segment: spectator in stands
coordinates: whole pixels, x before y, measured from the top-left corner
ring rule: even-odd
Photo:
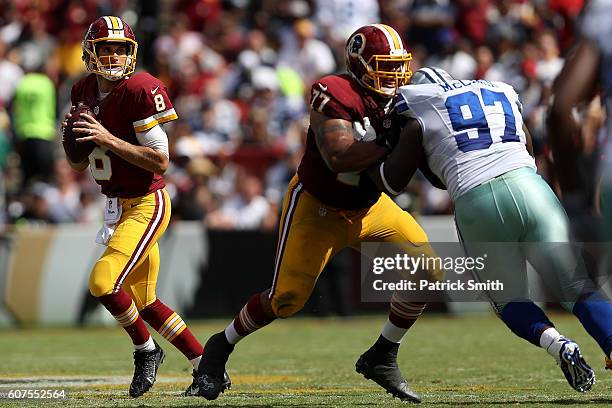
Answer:
[[[19,64],[19,54],[17,50],[9,53],[8,45],[0,39],[0,82],[2,85],[0,88],[0,106],[7,106],[12,99],[16,86],[24,73]]]
[[[14,132],[18,143],[18,151],[20,155],[23,174],[23,186],[34,180],[50,181],[54,170],[54,143],[57,131],[56,98],[56,87],[47,75],[37,69],[29,72],[23,76],[17,86],[12,104],[12,120]]]
[[[547,86],[556,75],[572,41],[574,21],[585,0],[556,0],[532,2],[509,0],[306,0],[239,2],[178,0],[172,14],[163,14],[163,7],[148,6],[151,13],[143,13],[144,2],[118,1],[4,1],[0,14],[0,103],[11,115],[12,127],[4,132],[11,145],[9,149],[25,155],[22,161],[27,180],[34,174],[53,186],[53,153],[57,146],[54,130],[44,136],[40,129],[56,128],[55,104],[45,103],[45,114],[36,113],[35,122],[15,116],[30,104],[14,94],[21,77],[37,62],[50,60],[46,72],[58,97],[46,96],[61,108],[67,105],[72,79],[82,71],[80,35],[92,19],[101,14],[124,14],[135,18],[136,28],[151,35],[148,48],[138,60],[139,68],[152,70],[167,84],[177,112],[190,129],[180,125],[167,129],[171,142],[191,156],[175,156],[168,179],[180,190],[173,198],[173,205],[191,208],[193,199],[208,203],[200,216],[204,217],[231,200],[237,166],[247,166],[261,181],[270,174],[278,176],[301,150],[301,138],[295,138],[309,100],[309,81],[344,65],[342,53],[346,36],[358,26],[380,20],[409,35],[413,71],[424,65],[441,65],[458,77],[496,79],[511,83],[521,94],[526,122],[534,139],[537,160],[542,174],[547,176],[544,114],[548,101]],[[5,194],[6,210],[0,209],[0,219],[19,219],[25,208],[31,213],[32,193],[20,184],[17,155],[13,153],[5,159]],[[187,164],[207,157],[214,162],[219,171],[206,176],[209,199],[202,199],[206,194],[185,195],[181,189],[200,177],[201,171],[187,171]],[[85,176],[76,180],[81,191],[77,220],[97,219],[93,209],[99,203],[91,198],[91,177]],[[411,188],[424,194],[412,202],[425,212],[445,212],[442,198],[427,194],[416,177]],[[283,178],[277,177],[273,187],[266,185],[266,192],[279,188]],[[253,155],[248,149],[273,148]],[[35,151],[34,145],[46,146]],[[35,154],[45,155],[40,161]],[[265,194],[274,203],[273,195]]]
[[[57,40],[46,31],[46,25],[44,19],[38,14],[32,14],[25,29],[22,33],[23,39],[20,43],[19,47],[23,66],[28,70],[34,70],[38,67],[42,67],[49,60],[55,49]]]
[[[177,219],[188,221],[203,221],[209,212],[215,209],[215,204],[213,195],[208,185],[210,178],[217,174],[218,168],[208,159],[204,157],[196,157],[188,162],[185,168],[186,177],[183,184],[178,186],[177,190],[176,199],[177,204],[173,208],[173,216]]]
[[[74,222],[78,221],[79,215],[81,208],[81,189],[76,180],[76,173],[72,170],[64,157],[55,162],[54,181],[44,192],[43,196],[49,210],[49,218],[53,223]]]
[[[262,195],[262,184],[259,179],[241,170],[239,175],[236,179],[235,192],[230,199],[224,202],[220,209],[208,215],[207,220],[207,224],[210,228],[227,229],[258,229],[270,211],[270,206],[268,202]]]
[[[363,25],[378,21],[380,21],[380,8],[378,0],[316,0],[316,6],[315,19],[316,23],[323,31],[322,40],[330,46],[335,55],[338,62],[343,63],[343,52],[346,39],[354,30]]]
[[[488,17],[489,11],[493,6],[490,0],[458,0],[455,2],[457,10],[456,28],[462,37],[466,38],[472,42],[475,46],[485,45],[489,26]]]
[[[333,72],[337,66],[332,52],[328,45],[316,38],[316,29],[313,23],[307,19],[299,19],[293,25],[293,33],[281,39],[282,45],[279,55],[278,65],[290,67],[295,70],[302,80],[306,88],[310,88],[312,84],[316,79]]]
[[[536,63],[535,72],[537,78],[545,87],[550,88],[554,79],[555,79],[563,67],[564,59],[560,57],[560,52],[557,40],[553,33],[549,31],[544,31],[537,35],[537,44],[539,52],[539,58]]]
[[[409,35],[406,37],[411,39],[411,43],[417,43],[423,46],[430,53],[439,53],[443,51],[448,43],[452,42],[452,29],[455,23],[455,8],[450,0],[414,0],[409,12],[412,18],[412,26]]]

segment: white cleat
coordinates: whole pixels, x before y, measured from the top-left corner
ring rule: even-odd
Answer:
[[[558,363],[565,377],[572,388],[579,392],[585,392],[589,391],[595,382],[595,374],[591,367],[586,362],[582,356],[578,344],[566,338],[562,337],[558,341],[562,343],[559,353]]]

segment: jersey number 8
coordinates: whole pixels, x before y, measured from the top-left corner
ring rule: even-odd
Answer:
[[[157,112],[161,112],[161,111],[165,110],[166,107],[164,99],[162,94],[156,94],[154,97],[155,107]]]
[[[106,154],[106,150],[99,147],[96,147],[89,156],[90,168],[93,177],[97,180],[110,180],[112,173],[111,161],[110,157]]]

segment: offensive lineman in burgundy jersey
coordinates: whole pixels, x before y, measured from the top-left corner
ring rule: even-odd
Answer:
[[[364,171],[387,155],[385,129],[391,128],[390,112],[398,87],[407,83],[411,75],[409,67],[411,56],[404,48],[401,40],[394,28],[381,24],[371,24],[358,29],[348,39],[345,52],[348,74],[325,76],[315,83],[311,90],[310,124],[305,155],[285,195],[280,223],[274,278],[270,289],[254,295],[224,331],[213,335],[208,341],[196,375],[198,394],[210,400],[215,399],[225,390],[224,379],[225,365],[237,341],[277,319],[289,317],[301,309],[311,294],[317,279],[330,258],[347,246],[359,249],[360,242],[375,241],[394,243],[407,252],[433,254],[424,231],[408,213],[403,211],[385,194],[380,194]],[[358,359],[355,369],[368,379],[373,380],[394,396],[406,401],[419,402],[420,398],[402,376],[396,361],[399,342],[424,309],[425,304],[403,300],[400,295],[393,295],[389,319],[376,343]],[[436,271],[427,271],[434,280],[438,278]]]
[[[367,176],[362,177],[359,172],[341,173],[336,173],[328,167],[319,150],[312,126],[308,131],[306,151],[298,169],[298,176],[306,191],[325,204],[336,208],[350,210],[361,209],[372,206],[378,199],[381,194]],[[364,90],[357,80],[347,74],[325,76],[313,85],[311,92],[311,106],[327,117],[343,119],[351,123],[359,123],[362,127],[365,117],[378,135],[389,129],[391,121],[388,117],[392,99],[380,101],[373,95]]]
[[[80,118],[73,126],[73,132],[82,134],[75,143],[94,142],[96,146],[86,159],[76,164],[67,158],[73,169],[81,172],[89,166],[92,175],[107,197],[104,224],[95,242],[108,246],[90,273],[89,289],[126,331],[133,342],[135,371],[129,390],[130,396],[137,397],[148,391],[155,382],[157,371],[164,358],[164,352],[149,334],[145,321],[183,353],[195,369],[200,361],[203,349],[179,315],[156,298],[156,287],[160,261],[157,242],[168,226],[171,210],[169,198],[162,175],[168,167],[168,138],[160,124],[177,119],[163,83],[146,73],[134,73],[137,45],[132,29],[119,17],[105,16],[97,19],[89,27],[82,44],[84,61],[89,73],[72,87],[71,98],[74,107],[84,103],[92,109],[96,117],[81,113]],[[67,127],[67,120],[71,115],[67,114],[62,126]]]

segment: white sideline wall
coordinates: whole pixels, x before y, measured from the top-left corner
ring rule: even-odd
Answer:
[[[66,224],[47,228],[19,228],[7,243],[0,241],[0,326],[10,325],[15,316],[21,323],[32,324],[69,325],[76,323],[87,291],[89,271],[105,248],[93,242],[99,225]],[[180,313],[191,306],[200,280],[200,268],[207,263],[208,247],[202,224],[197,222],[177,222],[172,224],[160,241],[161,267],[158,283],[158,295],[167,304]],[[432,216],[418,218],[432,242],[457,242],[453,218],[449,216]],[[489,310],[488,305],[479,303],[456,303],[449,305],[451,312],[464,312]],[[102,323],[107,313],[95,313],[86,322],[91,323]]]

